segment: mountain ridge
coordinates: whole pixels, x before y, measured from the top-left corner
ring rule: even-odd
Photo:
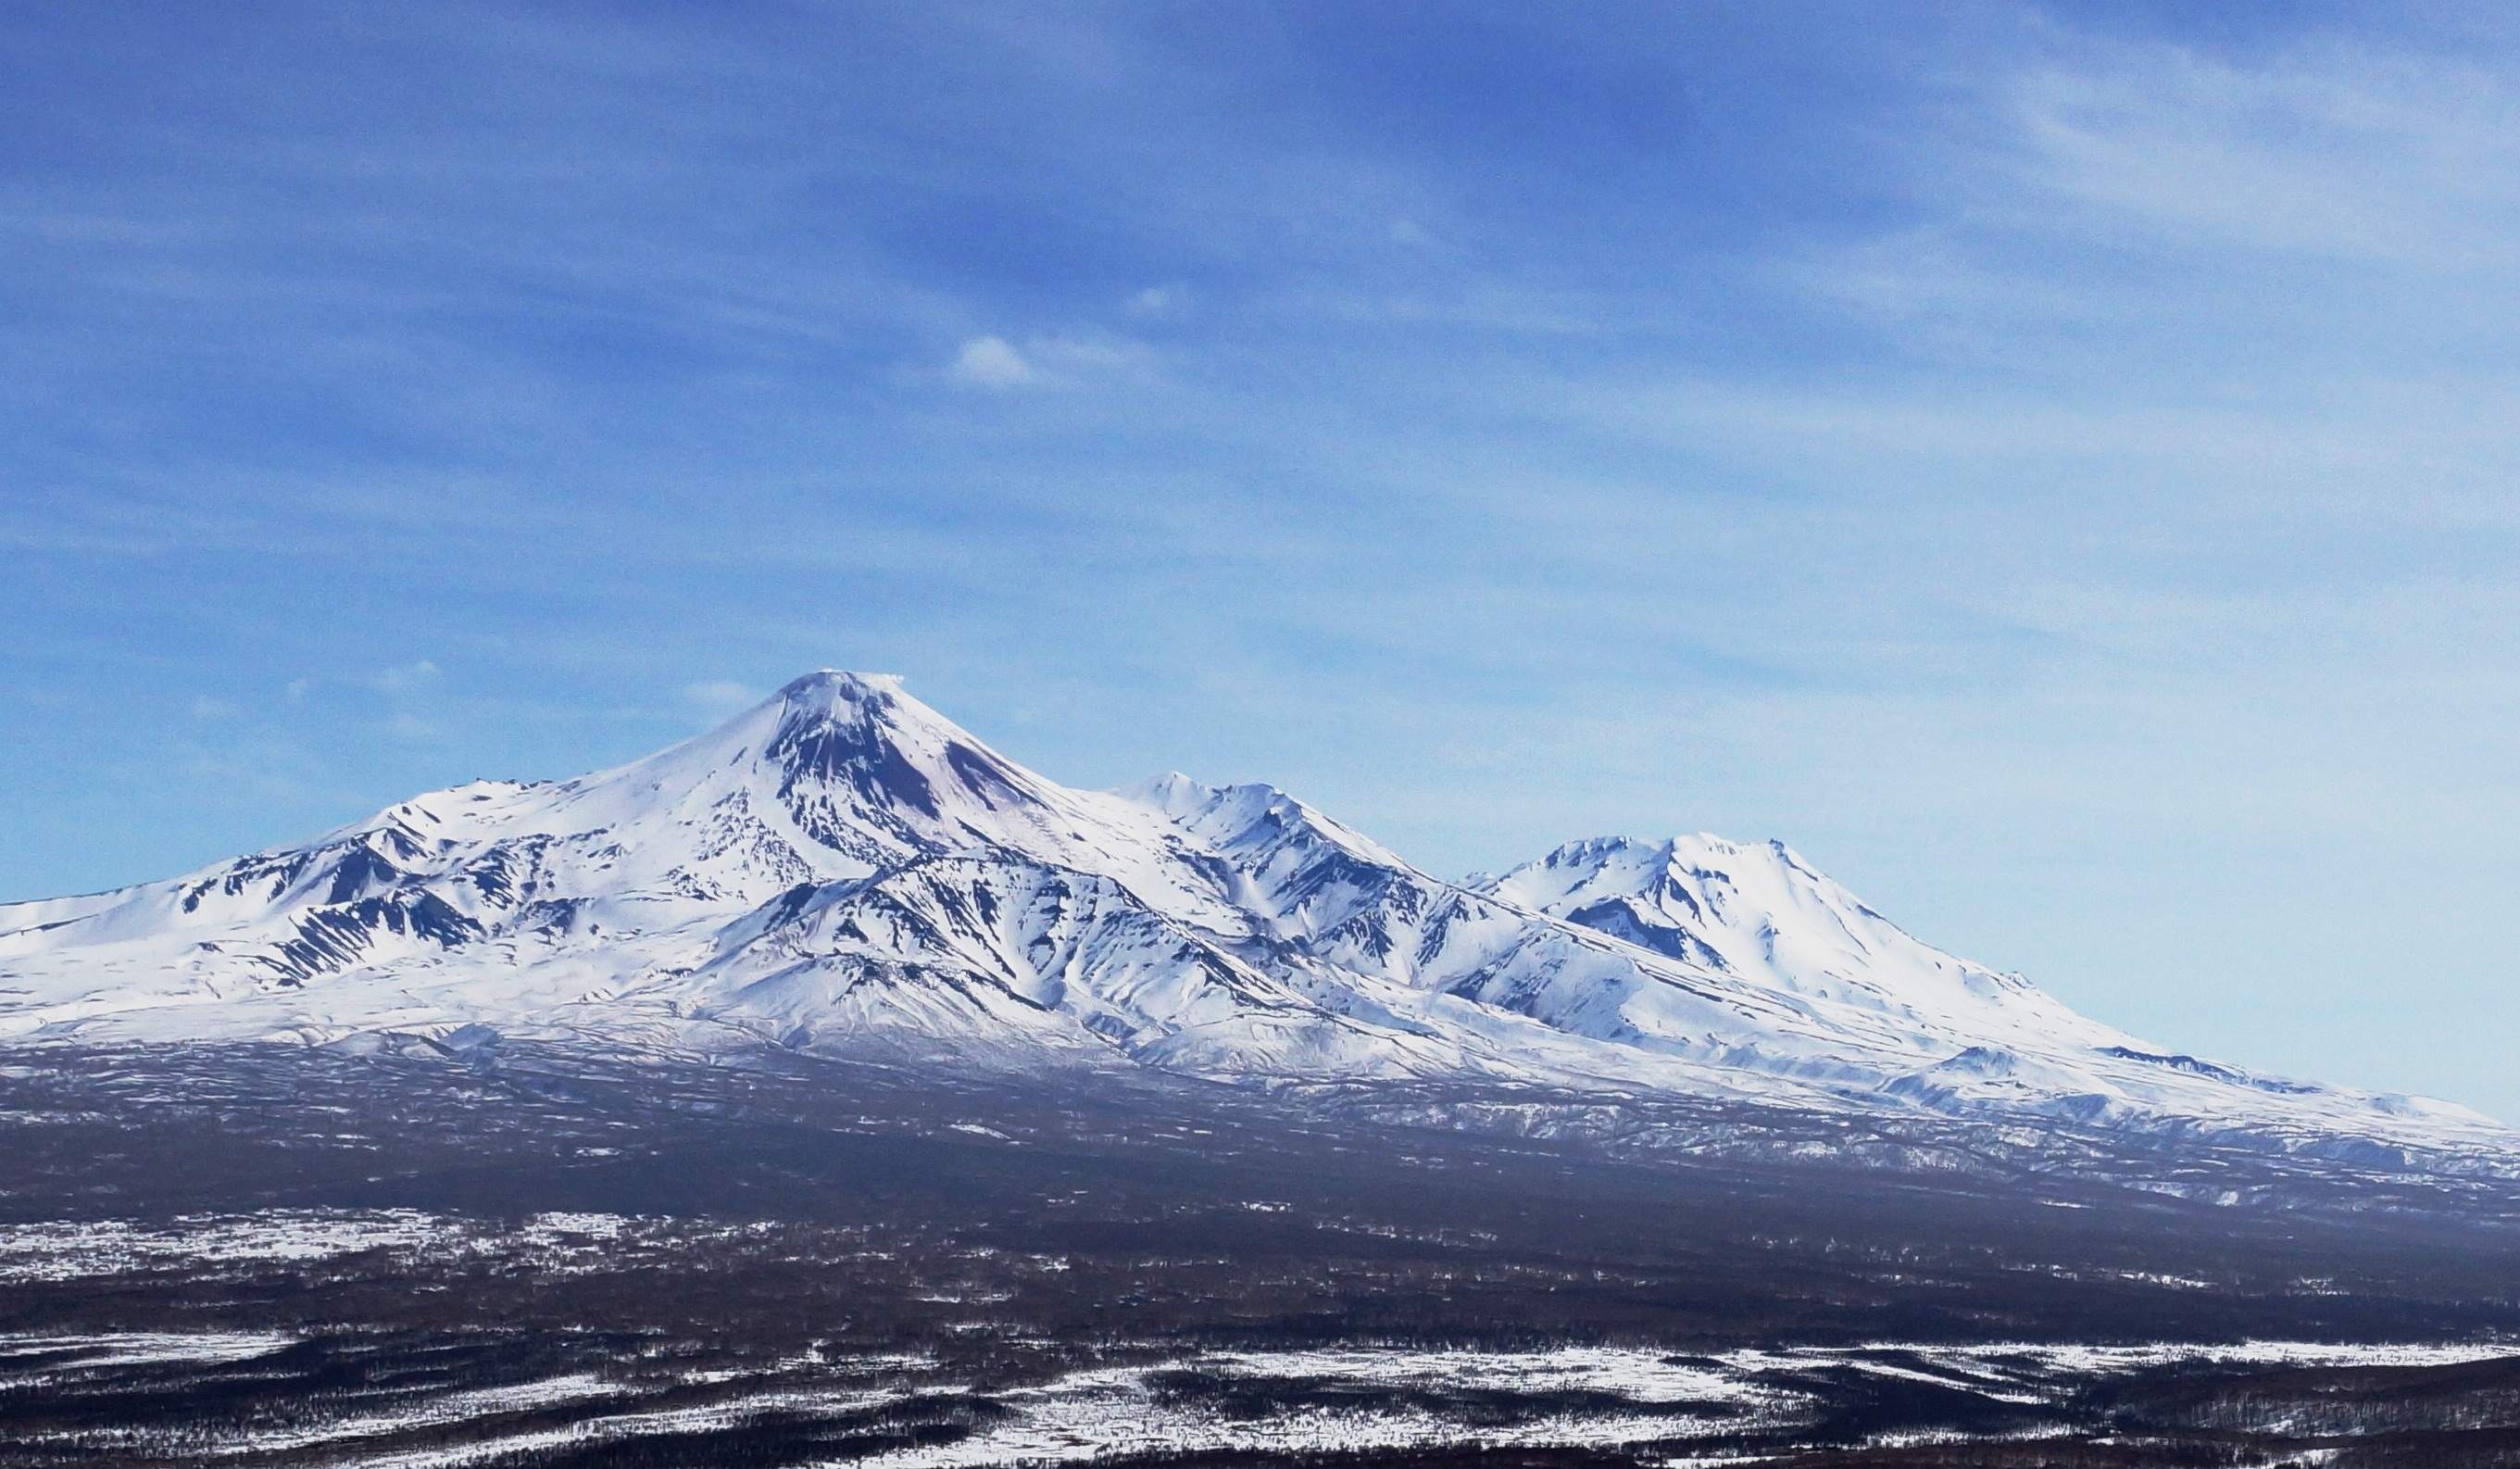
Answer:
[[[2453,1104],[2263,1077],[2138,1038],[2075,1012],[2031,984],[1918,941],[1777,840],[1585,838],[1491,878],[1448,883],[1274,785],[1207,785],[1174,771],[1114,791],[1074,790],[1021,766],[907,693],[897,676],[821,669],[698,736],[615,767],[562,782],[476,781],[413,798],[314,839],[108,893],[0,906],[0,1044],[269,1037],[331,1045],[460,1031],[649,1035],[669,1050],[756,1043],[820,1053],[1148,1067],[1206,1079],[1262,1084],[1455,1079],[1597,1093],[1746,1100],[1831,1116],[1935,1116],[1997,1127],[2079,1127],[2291,1152],[2378,1148],[2466,1166],[2520,1169],[2520,1135]]]

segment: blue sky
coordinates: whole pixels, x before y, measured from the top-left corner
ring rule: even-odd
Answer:
[[[2520,1120],[2509,895],[2520,877],[2520,522],[2513,329],[2520,234],[2520,39],[2487,8],[1676,6],[731,5],[22,8],[0,50],[0,899],[158,878],[473,775],[565,776],[663,745],[808,666],[883,669],[1012,755],[1073,784],[1111,784],[1162,768],[1285,785],[1440,872],[1498,867],[1595,831],[1780,836],[1926,940],[2030,975],[2092,1013],[2188,1050],[2368,1086],[2426,1089]]]

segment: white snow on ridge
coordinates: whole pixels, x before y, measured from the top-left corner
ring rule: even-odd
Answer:
[[[0,906],[0,1043],[259,1037],[356,1047],[412,1035],[460,1048],[507,1033],[710,1049],[742,1037],[808,1050],[884,1050],[1008,1067],[1089,1061],[1248,1080],[1455,1079],[2135,1131],[2154,1140],[2222,1139],[2390,1168],[2520,1168],[2515,1134],[2461,1108],[2269,1079],[2141,1041],[2077,1014],[2031,985],[1921,944],[1779,844],[1594,838],[1471,887],[1440,881],[1281,790],[1165,776],[1121,793],[1071,790],[1012,762],[880,676],[822,670],[698,738],[608,771],[558,783],[477,782],[419,797],[319,838],[115,893]]]

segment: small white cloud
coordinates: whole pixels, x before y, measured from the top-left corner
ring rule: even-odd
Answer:
[[[1142,289],[1129,298],[1125,307],[1131,315],[1147,318],[1169,316],[1183,311],[1189,305],[1190,297],[1186,288],[1173,284],[1160,284]]]
[[[241,713],[239,708],[228,700],[206,695],[195,695],[190,704],[190,714],[196,720],[209,721],[231,718]]]
[[[984,336],[965,342],[948,373],[954,380],[967,385],[991,389],[1006,389],[1038,382],[1039,373],[1020,351],[1001,336]]]
[[[382,669],[366,677],[364,684],[378,694],[387,712],[382,727],[389,737],[408,741],[432,741],[441,737],[443,728],[427,714],[442,698],[436,686],[440,671],[432,660],[425,659]]]
[[[685,685],[680,692],[685,703],[705,712],[716,714],[729,714],[742,711],[759,702],[763,696],[747,685],[730,680],[703,680]]]
[[[370,683],[379,690],[390,694],[407,692],[432,681],[440,671],[431,660],[423,659],[411,664],[385,668],[373,675]]]
[[[1388,237],[1393,244],[1413,248],[1421,248],[1433,245],[1432,237],[1416,221],[1406,217],[1392,219],[1388,229]]]
[[[315,681],[312,677],[300,677],[290,680],[284,687],[284,697],[291,703],[300,702],[312,691]]]
[[[1160,363],[1157,353],[1145,343],[1132,338],[1101,332],[1030,336],[1018,344],[994,335],[967,341],[947,373],[948,380],[969,387],[998,390],[1019,388],[1065,389],[1129,378],[1144,380],[1154,375]]]

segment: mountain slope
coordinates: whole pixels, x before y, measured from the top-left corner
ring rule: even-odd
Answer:
[[[1470,888],[1440,880],[1280,790],[1165,776],[1121,793],[1070,790],[1007,759],[881,676],[820,671],[698,738],[609,771],[559,783],[480,782],[418,798],[304,845],[239,857],[179,879],[81,897],[0,906],[0,1035],[22,1041],[278,1037],[345,1043],[382,1034],[591,1036],[673,1052],[762,1045],[1001,1068],[1141,1066],[1244,1082],[1428,1082],[1747,1101],[1819,1113],[1944,1117],[1996,1126],[2062,1126],[2314,1153],[2365,1146],[2472,1158],[2513,1157],[2512,1134],[2456,1107],[2261,1078],[2150,1045],[2077,1014],[2031,985],[1921,944],[1779,845],[1595,838]]]
[[[1564,919],[1768,991],[1809,997],[1868,1016],[1878,1039],[1919,1056],[1921,1065],[1884,1080],[1883,1090],[1943,1111],[2022,1110],[2073,1121],[2112,1120],[2178,1128],[2262,1119],[2274,1127],[2307,1123],[2351,1128],[2358,1115],[2436,1119],[2451,1129],[2495,1128],[2491,1121],[2452,1104],[2408,1096],[2374,1097],[2307,1082],[2263,1077],[2155,1045],[2080,1015],[2023,979],[1943,952],[1914,939],[1777,841],[1750,847],[1701,833],[1656,843],[1615,836],[1568,843],[1541,859],[1478,884],[1484,894]],[[1937,1048],[1963,1034],[1970,1043],[1957,1051]]]

